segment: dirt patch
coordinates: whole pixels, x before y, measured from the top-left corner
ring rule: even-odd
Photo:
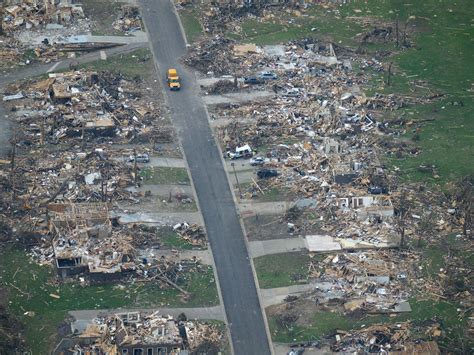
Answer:
[[[297,235],[303,235],[320,234],[322,233],[317,224],[307,223],[307,213],[304,213],[295,220],[288,220],[288,216],[274,215],[260,215],[244,218],[243,220],[247,234],[248,241],[282,239],[295,237]],[[289,226],[288,222],[293,223],[295,226]]]
[[[280,216],[274,215],[260,215],[258,216],[248,217],[243,220],[247,234],[247,238],[251,241],[261,240],[282,239],[292,237],[288,232],[288,227],[286,223],[282,223]]]

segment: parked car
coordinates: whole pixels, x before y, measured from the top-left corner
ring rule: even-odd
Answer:
[[[273,72],[269,71],[265,71],[258,74],[258,78],[265,80],[274,80],[278,79],[278,76]]]
[[[145,153],[143,154],[137,154],[136,157],[136,162],[139,163],[148,163],[150,160],[149,155]],[[133,162],[135,161],[135,157],[134,155],[130,155],[129,158],[129,162]]]
[[[261,169],[257,171],[257,174],[258,178],[262,179],[267,178],[275,177],[279,175],[277,170],[273,169]]]
[[[250,76],[252,77],[248,77],[244,78],[244,84],[254,85],[261,84],[263,83],[262,79],[260,79],[255,76]]]
[[[264,158],[262,157],[252,157],[254,158],[250,159],[250,165],[253,166],[259,166],[264,165]]]
[[[388,188],[386,187],[376,186],[372,186],[368,188],[368,192],[371,194],[377,195],[380,194],[388,194],[389,192]]]
[[[289,90],[283,93],[283,96],[288,97],[299,97],[300,95],[300,91],[296,88]]]

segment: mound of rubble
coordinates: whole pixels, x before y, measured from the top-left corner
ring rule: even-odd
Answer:
[[[172,134],[170,130],[161,130],[157,128],[157,118],[161,115],[160,110],[153,102],[149,101],[144,91],[137,88],[136,81],[128,79],[118,73],[82,71],[50,74],[47,79],[10,86],[3,100],[11,103],[15,118],[22,129],[22,135],[23,144],[41,146],[46,143],[57,144],[68,142],[84,142],[92,140],[99,142],[105,142],[110,141],[128,143],[148,142],[155,141],[166,143],[172,141]]]
[[[142,29],[142,23],[141,16],[139,12],[139,8],[137,6],[129,5],[123,5],[121,9],[121,13],[119,17],[112,25],[115,30],[126,33],[131,33]]]
[[[69,35],[75,35],[89,32],[89,25],[80,4],[73,4],[69,1],[62,1],[58,2],[47,0],[23,0],[21,1],[6,1],[0,4],[0,13],[3,13],[0,35],[0,67],[21,63],[28,64],[33,60],[38,60],[42,62],[50,62],[65,56],[64,47],[58,43],[66,43],[65,38]],[[32,50],[34,56],[25,57],[28,50]]]
[[[191,353],[202,353],[199,351],[216,351],[210,353],[217,353],[223,344],[224,334],[214,325],[203,322],[186,320],[185,318],[179,321],[168,315],[164,315],[157,311],[152,313],[132,312],[107,315],[96,318],[80,333],[71,338],[65,338],[57,347],[54,354],[58,354],[62,351],[85,352],[119,354],[129,354],[144,353],[142,349],[147,349],[149,354],[170,354],[183,355]]]

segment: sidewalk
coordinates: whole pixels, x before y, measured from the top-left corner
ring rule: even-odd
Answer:
[[[119,216],[120,223],[148,223],[152,225],[172,225],[186,221],[191,224],[193,223],[202,225],[204,224],[202,218],[200,211],[194,212],[174,212],[176,213],[169,212],[165,213],[146,211],[148,212],[137,212],[128,214],[126,213],[121,213],[112,211],[111,214],[113,216]]]
[[[300,237],[294,237],[296,238],[277,239],[261,241],[251,241],[248,243],[249,249],[249,253],[252,258],[271,254],[275,254],[305,250],[308,249],[304,238]]]
[[[209,249],[205,250],[183,250],[175,251],[167,249],[168,250],[158,250],[152,249],[149,253],[154,255],[154,257],[159,258],[163,256],[165,257],[172,257],[174,261],[179,261],[193,259],[191,258],[195,257],[200,260],[201,263],[207,265],[213,265],[213,261],[211,253]],[[146,253],[141,253],[140,256],[145,258],[148,254]]]
[[[309,291],[315,288],[317,286],[314,284],[303,284],[301,285],[296,285],[284,287],[268,289],[260,289],[260,293],[262,298],[263,306],[265,308],[271,305],[278,304],[282,303],[288,295],[298,295],[305,292]]]
[[[292,203],[288,201],[266,202],[254,202],[250,200],[241,200],[238,206],[238,210],[242,217],[251,216],[258,214],[266,215],[271,214],[280,215],[285,213],[288,209]]]

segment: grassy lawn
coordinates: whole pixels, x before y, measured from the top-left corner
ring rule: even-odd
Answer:
[[[361,31],[361,27],[348,20],[342,19],[333,13],[319,7],[315,6],[303,16],[296,16],[285,13],[279,13],[278,18],[261,21],[253,19],[243,20],[241,32],[229,32],[228,35],[233,38],[245,42],[252,42],[260,45],[284,43],[293,40],[316,36],[320,38],[330,38],[339,43],[347,45],[354,45],[353,36]]]
[[[266,188],[260,185],[261,180],[256,180],[263,190],[264,194],[261,193],[259,189],[257,196],[254,200],[260,202],[277,202],[281,201],[290,200],[292,196],[290,196],[290,189],[283,187],[282,188],[274,187]],[[256,188],[254,183],[249,182],[247,183],[241,183],[240,186],[243,193],[252,187]],[[235,189],[238,190],[237,184],[235,184]]]
[[[171,232],[159,238],[161,241],[164,247],[166,247],[176,249],[192,250],[193,249],[193,245],[179,236],[179,235],[173,232]]]
[[[415,119],[434,118],[436,121],[426,123],[419,132],[419,139],[416,143],[422,150],[420,154],[414,157],[410,155],[399,159],[393,156],[387,156],[386,161],[393,167],[399,167],[403,179],[414,181],[424,181],[441,184],[453,179],[473,173],[474,141],[474,122],[472,118],[474,114],[473,99],[462,99],[465,103],[470,102],[469,107],[453,106],[446,100],[427,105],[421,105],[413,106],[403,110],[401,114],[408,113],[406,117]],[[435,166],[439,177],[435,179],[432,174],[418,170],[419,165]],[[404,138],[409,139],[414,135],[410,129]]]
[[[154,72],[154,68],[152,56],[150,50],[147,48],[142,48],[130,53],[111,56],[106,60],[98,60],[90,63],[82,64],[78,67],[98,71],[108,71],[119,72],[124,75],[131,78],[134,77],[141,77],[145,79],[150,77]]]
[[[286,192],[284,188],[281,188],[273,187],[268,189],[264,190],[265,194],[263,196],[260,192],[259,198],[258,196],[258,201],[263,202],[275,202],[285,200],[287,199]]]
[[[474,139],[474,132],[472,83],[474,78],[474,68],[471,61],[474,56],[474,48],[472,44],[474,29],[471,25],[474,2],[467,0],[453,2],[445,0],[429,0],[412,4],[397,0],[369,1],[362,3],[352,3],[340,8],[343,16],[375,16],[393,21],[398,17],[401,23],[415,24],[414,47],[400,52],[387,60],[394,62],[398,70],[393,87],[377,85],[377,91],[387,93],[393,92],[412,93],[419,89],[412,84],[409,80],[420,80],[433,92],[447,95],[442,101],[427,105],[416,105],[403,110],[399,113],[411,119],[435,118],[434,122],[427,123],[421,128],[419,146],[423,149],[420,155],[403,159],[388,159],[389,164],[400,168],[403,176],[408,180],[423,181],[430,180],[441,183],[465,175],[473,173]],[[417,171],[417,166],[426,164],[437,165],[440,177],[439,181],[434,181],[432,177]],[[462,102],[463,105],[452,106],[451,101]],[[406,137],[412,136],[411,131]]]
[[[59,285],[54,282],[53,271],[49,266],[40,266],[29,260],[28,256],[22,251],[6,247],[0,254],[0,286],[8,290],[9,308],[25,326],[27,344],[33,350],[33,354],[37,355],[47,354],[49,349],[57,343],[56,331],[69,310],[102,309],[124,308],[126,307],[135,308],[157,306],[203,306],[214,305],[218,303],[218,297],[212,268],[204,267],[203,272],[190,274],[182,286],[192,294],[187,302],[181,299],[179,292],[173,289],[161,289],[156,285],[148,283],[140,283],[119,287],[112,285],[82,287],[72,283]],[[60,295],[60,299],[52,298],[50,294]]]
[[[187,9],[179,10],[179,15],[183,26],[185,31],[185,33],[188,43],[193,43],[202,33],[202,27],[198,18],[198,16],[195,11]]]
[[[93,21],[94,24],[92,34],[95,35],[123,35],[123,33],[114,29],[112,25],[114,21],[118,18],[121,8],[124,3],[113,0],[81,0],[85,16]]]
[[[269,255],[258,257],[254,259],[254,264],[259,282],[260,288],[274,288],[306,283],[307,283],[307,277],[308,267],[310,260],[309,254],[305,252],[292,252],[273,255]]]
[[[149,167],[141,170],[140,175],[143,179],[144,184],[189,184],[190,180],[186,169],[184,168],[155,167]]]
[[[311,323],[306,326],[302,326],[296,325],[290,328],[280,328],[276,321],[276,316],[269,317],[269,324],[273,341],[287,343],[297,341],[320,339],[331,334],[336,329],[346,330],[346,331],[359,329],[363,326],[367,326],[380,323],[393,323],[402,322],[412,319],[413,325],[420,324],[435,317],[442,319],[442,327],[446,332],[446,336],[438,341],[439,345],[445,347],[450,347],[458,342],[460,337],[465,337],[463,332],[466,326],[466,318],[459,319],[456,304],[448,302],[437,302],[429,300],[418,300],[412,299],[408,301],[412,307],[412,312],[407,314],[401,314],[393,317],[389,315],[365,315],[361,317],[354,318],[337,312],[325,312],[317,311],[311,314]],[[420,333],[421,338],[428,336]]]

